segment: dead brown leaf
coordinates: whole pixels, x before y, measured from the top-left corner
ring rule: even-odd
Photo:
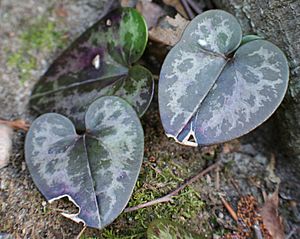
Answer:
[[[272,153],[271,156],[269,164],[268,164],[266,169],[268,172],[269,173],[268,178],[271,182],[276,183],[276,184],[278,187],[281,181],[281,179],[275,174],[276,166],[276,161],[274,153]]]
[[[225,154],[227,154],[235,152],[239,150],[241,145],[240,146],[240,141],[238,140],[233,140],[229,142],[223,144],[222,148],[222,152]]]
[[[136,3],[136,8],[144,17],[147,23],[148,29],[150,29],[153,27],[157,25],[160,18],[166,15],[166,13],[158,4],[154,3],[151,1],[143,0],[139,0],[137,4]]]
[[[167,16],[161,19],[156,27],[152,28],[149,32],[149,38],[154,41],[165,44],[166,45],[174,46],[180,39],[185,28],[189,22],[189,21],[184,18],[178,14],[174,18]]]
[[[123,7],[135,7],[137,3],[138,0],[120,0],[120,5]]]
[[[67,17],[68,15],[68,13],[66,9],[64,8],[62,4],[59,5],[59,6],[55,8],[55,14],[59,17]]]
[[[187,14],[180,0],[163,0],[164,4],[166,4],[166,5],[174,7],[178,13],[182,15],[183,17],[188,18]]]
[[[264,225],[269,232],[273,239],[283,239],[285,238],[284,229],[283,225],[282,220],[278,213],[278,207],[279,203],[278,190],[276,190],[272,195],[268,197],[265,203],[261,209],[260,208],[260,213],[262,217]]]
[[[14,120],[10,121],[8,120],[4,120],[0,119],[0,124],[2,124],[6,125],[15,130],[20,130],[20,129],[25,131],[29,131],[28,130],[30,126],[27,122],[21,119]]]

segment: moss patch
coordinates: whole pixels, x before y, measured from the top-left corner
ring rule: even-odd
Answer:
[[[36,70],[38,65],[36,56],[38,52],[51,52],[59,48],[63,48],[65,46],[66,40],[64,32],[57,30],[54,22],[50,22],[44,18],[37,18],[35,23],[26,28],[24,32],[20,36],[21,46],[16,52],[12,52],[8,53],[7,65],[11,68],[17,69],[19,75],[20,81],[23,83],[30,78],[31,72],[32,70]]]
[[[123,213],[118,219],[118,220],[109,227],[101,232],[101,236],[95,238],[124,238],[145,238],[145,234],[148,226],[154,219],[162,218],[185,224],[197,216],[197,214],[204,208],[204,203],[197,192],[191,185],[182,191],[178,196],[173,197],[173,201],[168,203],[162,203],[128,213]],[[158,198],[177,188],[179,184],[183,183],[183,178],[189,177],[188,166],[183,166],[176,163],[169,158],[164,158],[156,162],[151,162],[147,160],[144,164],[132,197],[127,207],[132,207]],[[84,238],[94,238],[92,237],[81,237]]]
[[[184,147],[172,141],[165,136],[162,127],[157,127],[160,123],[158,111],[157,99],[155,98],[149,109],[143,117],[142,121],[145,133],[145,149],[144,162],[132,196],[127,207],[132,207],[158,198],[164,196],[179,186],[188,178],[203,170],[215,157],[215,151],[212,147],[209,150],[203,151],[198,148]],[[137,239],[146,238],[146,232],[149,225],[154,219],[167,219],[180,224],[193,231],[200,232],[198,227],[208,222],[202,216],[207,210],[207,206],[202,197],[202,193],[199,189],[202,184],[200,179],[199,181],[181,191],[179,195],[173,198],[172,202],[158,204],[132,212],[127,213],[123,213],[109,226],[101,231],[92,229],[87,229],[81,238],[90,239]],[[201,217],[202,222],[199,222],[199,217]]]

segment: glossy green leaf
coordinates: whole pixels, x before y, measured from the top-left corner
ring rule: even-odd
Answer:
[[[199,235],[198,235],[192,232],[190,232],[186,230],[180,225],[171,221],[158,219],[158,220],[153,221],[150,225],[147,231],[147,238],[150,239],[202,239],[206,237]]]
[[[129,8],[124,8],[115,10],[107,15],[81,35],[61,56],[56,59],[34,88],[30,100],[30,106],[39,113],[55,112],[60,113],[70,118],[75,124],[77,129],[84,130],[84,115],[87,108],[95,99],[105,95],[117,95],[130,102],[140,116],[145,112],[151,101],[153,94],[153,78],[150,72],[141,66],[132,66],[142,55],[146,46],[148,35],[147,27],[144,19],[136,10]]]
[[[265,38],[255,35],[246,35],[242,37],[241,45],[245,44],[251,41],[258,40],[262,40]]]
[[[180,143],[193,146],[220,143],[240,136],[255,128],[267,119],[281,103],[287,89],[289,74],[288,66],[286,58],[280,49],[268,41],[262,40],[252,40],[240,46],[242,36],[240,26],[233,16],[221,10],[212,10],[204,13],[195,18],[187,27],[180,42],[168,54],[161,70],[159,85],[159,99],[160,115],[166,134]]]
[[[42,115],[34,121],[26,137],[25,146],[25,157],[28,168],[36,185],[44,196],[50,202],[66,196],[79,207],[79,213],[71,215],[63,214],[65,216],[77,222],[83,221],[88,227],[102,228],[111,223],[124,209],[130,197],[139,173],[143,157],[144,146],[143,131],[138,116],[132,107],[125,101],[118,97],[112,96],[104,96],[92,103],[89,107],[85,116],[86,132],[82,135],[78,135],[72,122],[66,117],[56,113],[50,113]]]

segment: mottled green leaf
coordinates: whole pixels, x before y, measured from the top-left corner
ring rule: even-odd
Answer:
[[[72,122],[66,117],[56,113],[44,114],[34,121],[26,137],[25,146],[25,156],[29,171],[36,185],[49,202],[66,196],[79,207],[79,214],[63,215],[77,222],[82,221],[89,227],[102,228],[112,222],[124,209],[129,199],[138,176],[143,157],[144,141],[142,128],[138,116],[132,107],[125,101],[118,97],[112,96],[105,96],[97,100],[90,105],[85,116],[86,132],[82,135],[78,135]]]
[[[135,110],[141,115],[143,115],[147,109],[151,102],[154,91],[153,77],[152,73],[145,68],[139,65],[131,67],[128,73],[128,77],[124,80],[120,81],[114,86],[113,90],[113,94],[122,98],[132,105],[135,106]]]
[[[245,44],[251,41],[258,40],[263,40],[263,37],[262,37],[255,35],[246,35],[242,37],[241,45]]]
[[[140,116],[145,112],[150,103],[153,93],[153,78],[150,72],[140,66],[131,67],[142,55],[146,46],[148,35],[147,27],[144,19],[136,10],[129,8],[124,8],[115,10],[107,15],[81,35],[61,56],[56,59],[45,74],[41,78],[33,90],[30,101],[30,106],[39,113],[55,112],[60,113],[68,117],[74,122],[77,129],[84,130],[84,115],[87,108],[95,99],[105,95],[117,95],[130,102]]]
[[[198,235],[192,232],[190,232],[186,230],[180,225],[171,221],[158,219],[158,220],[153,221],[150,225],[147,231],[147,238],[150,239],[202,239],[206,237],[199,235]]]
[[[240,27],[235,19],[229,14],[219,10],[212,10],[198,16],[187,27],[180,42],[168,54],[161,70],[159,85],[159,104],[161,118],[166,134],[182,144],[195,146],[200,145],[205,145],[223,142],[240,136],[255,128],[267,119],[281,103],[287,89],[289,74],[287,61],[282,51],[270,42],[263,40],[251,40],[240,46],[242,36]]]

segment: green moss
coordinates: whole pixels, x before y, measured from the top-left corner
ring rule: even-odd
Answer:
[[[24,54],[26,53],[21,52],[17,51],[19,52],[14,53],[9,56],[8,61],[7,63],[9,67],[14,68],[16,68],[19,73],[19,78],[22,83],[23,83],[30,77],[31,73],[32,70],[36,69],[37,65],[36,62],[36,58],[31,55],[29,55],[25,57]]]
[[[28,48],[35,49],[41,49],[45,50],[46,49],[51,50],[55,48],[61,48],[64,46],[63,35],[65,35],[61,32],[56,30],[56,26],[54,22],[49,22],[43,19],[38,19],[38,21],[30,27],[21,35],[21,39],[25,44],[25,48],[30,49]]]
[[[145,233],[151,221],[160,218],[168,219],[181,224],[187,224],[196,217],[199,212],[204,209],[204,203],[200,198],[199,194],[194,190],[192,186],[188,186],[179,195],[174,197],[172,202],[158,204],[129,213],[124,213],[110,226],[101,232],[101,236],[96,238],[132,239],[145,238]],[[188,167],[180,166],[170,159],[164,159],[156,163],[152,164],[149,162],[144,163],[144,167],[142,169],[133,194],[131,199],[129,202],[128,207],[132,207],[158,198],[163,196],[176,188],[183,182],[183,178],[189,177],[190,173]],[[82,237],[91,239],[94,237]]]
[[[35,23],[28,27],[20,36],[21,46],[16,52],[10,53],[8,57],[7,64],[10,68],[14,68],[18,71],[21,82],[24,82],[30,78],[32,70],[37,70],[37,57],[31,52],[52,52],[58,48],[62,48],[65,44],[65,40],[64,33],[60,31],[56,30],[56,26],[54,22],[50,22],[42,18],[37,18]]]

